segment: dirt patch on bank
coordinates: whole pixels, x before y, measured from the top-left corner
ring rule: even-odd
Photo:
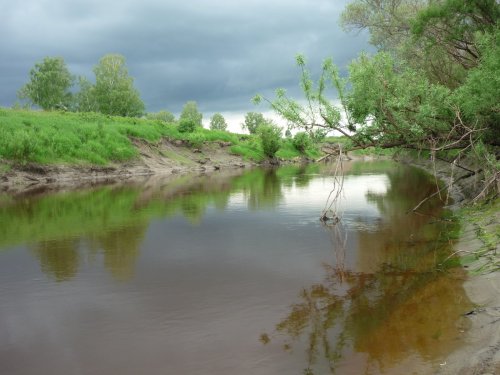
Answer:
[[[207,142],[197,147],[191,147],[183,141],[173,141],[163,140],[156,144],[152,144],[142,140],[132,139],[138,151],[139,156],[133,160],[121,163],[113,163],[107,166],[43,165],[30,163],[24,164],[5,162],[0,166],[0,192],[5,192],[11,194],[23,194],[33,191],[44,191],[125,181],[144,178],[146,176],[159,175],[166,176],[175,174],[193,172],[207,173],[222,170],[253,167],[255,163],[243,160],[241,157],[230,152],[230,143],[224,142]]]

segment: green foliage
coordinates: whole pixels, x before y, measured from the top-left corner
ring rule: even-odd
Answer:
[[[184,106],[180,116],[180,120],[188,120],[195,124],[195,126],[202,127],[202,119],[203,115],[198,110],[197,103],[194,101],[188,101]]]
[[[412,33],[425,43],[427,48],[431,46],[438,46],[444,49],[458,63],[467,69],[475,67],[481,54],[477,47],[477,36],[486,33],[493,33],[497,28],[500,15],[500,6],[496,0],[445,0],[437,2],[430,2],[428,6],[421,10],[412,22]]]
[[[175,123],[175,116],[170,112],[165,110],[161,110],[161,111],[154,113],[147,113],[146,116],[148,119],[161,121],[166,123],[171,124]]]
[[[497,30],[494,34],[483,36],[480,41],[478,47],[482,57],[477,68],[471,70],[462,86],[455,91],[453,99],[456,107],[460,108],[464,121],[470,124],[476,123],[478,127],[486,128],[484,136],[486,143],[500,145],[500,45],[500,31]]]
[[[46,57],[42,62],[36,63],[34,67],[30,72],[30,81],[18,91],[18,95],[20,99],[26,99],[31,103],[37,105],[45,110],[64,109],[69,108],[71,103],[72,97],[70,90],[74,80],[67,67],[63,59],[59,57],[52,58]]]
[[[125,58],[117,54],[109,54],[102,57],[99,62],[94,68],[96,82],[93,90],[98,108],[99,112],[110,115],[127,116],[134,117],[142,115],[145,107],[140,97],[139,92],[133,87],[133,78],[129,76],[125,63]]]
[[[182,115],[181,117],[177,127],[178,131],[182,133],[190,133],[194,132],[197,127],[197,123],[192,119],[188,118],[182,118]]]
[[[204,141],[205,141],[205,138],[202,133],[194,132],[192,132],[188,134],[186,138],[188,141],[190,145],[190,146],[198,148],[202,146]]]
[[[266,121],[262,113],[253,112],[249,112],[245,115],[245,119],[243,124],[241,125],[243,129],[245,129],[251,134],[257,134],[258,128],[262,125],[266,123]]]
[[[209,142],[214,141],[218,141],[229,142],[233,144],[235,144],[239,143],[239,139],[237,135],[229,132],[218,130],[210,130],[202,128],[197,128],[197,132],[201,134],[203,134],[204,140]]]
[[[74,103],[74,109],[79,112],[97,112],[99,108],[96,98],[95,87],[84,77],[78,77],[78,83],[80,90],[75,94]]]
[[[301,153],[305,153],[306,149],[310,148],[312,144],[311,138],[309,136],[306,132],[297,132],[293,138],[293,146]]]
[[[410,35],[410,29],[411,21],[416,15],[419,10],[423,8],[426,4],[426,0],[383,0],[379,1],[361,0],[354,0],[347,4],[341,16],[341,24],[345,31],[356,31],[368,29],[370,36],[370,43],[382,50],[393,50],[398,48]]]
[[[258,162],[264,160],[265,156],[260,146],[256,147],[255,144],[246,142],[231,146],[231,153],[242,156],[245,160],[253,160]]]
[[[349,29],[369,29],[371,36],[371,42],[381,50],[372,56],[364,54],[350,64],[348,79],[342,79],[331,59],[324,62],[318,81],[312,81],[304,56],[295,58],[300,71],[300,84],[305,100],[299,102],[288,97],[284,90],[278,89],[273,100],[257,95],[253,100],[257,103],[266,102],[293,127],[312,136],[317,130],[324,137],[328,131],[336,131],[345,137],[344,147],[353,150],[366,149],[369,153],[386,154],[383,150],[397,147],[429,151],[430,155],[445,151],[456,150],[454,158],[462,157],[466,153],[475,153],[478,164],[484,167],[484,192],[494,187],[500,168],[496,147],[500,146],[500,88],[500,63],[498,18],[500,14],[500,6],[496,0],[473,0],[466,2],[459,0],[448,0],[428,2],[424,0],[352,0],[343,15],[343,26]],[[340,104],[328,95],[330,88],[335,90]]]
[[[303,154],[297,150],[293,144],[292,140],[287,139],[283,140],[279,149],[275,154],[275,158],[276,157],[280,159],[287,160],[298,158]]]
[[[326,60],[323,65],[323,70],[320,78],[317,84],[312,83],[309,72],[306,68],[304,56],[299,55],[296,59],[298,65],[301,72],[300,82],[305,96],[305,104],[300,103],[288,97],[285,90],[281,89],[277,89],[275,99],[271,100],[262,97],[258,95],[254,98],[254,102],[266,101],[282,118],[286,120],[290,128],[294,128],[307,131],[311,135],[319,129],[324,131],[320,134],[324,136],[329,132],[335,130],[347,135],[349,131],[352,131],[350,122],[344,125],[341,121],[341,108],[334,102],[329,100],[327,97],[329,89],[333,89],[343,99],[345,89],[347,82],[339,76],[338,70],[330,59]]]
[[[258,128],[258,133],[264,154],[272,159],[275,155],[275,153],[279,150],[281,143],[281,135],[282,129],[276,125],[271,123],[267,123],[265,124],[261,124]]]
[[[469,268],[470,272],[474,274],[484,274],[500,270],[500,255],[497,250],[497,246],[500,241],[500,228],[498,225],[498,220],[500,209],[500,198],[491,199],[472,206],[463,207],[458,213],[457,217],[462,225],[470,225],[474,230],[476,236],[482,245],[469,255],[460,259],[463,264],[471,264],[475,262],[475,268]],[[476,261],[482,259],[481,263]]]
[[[349,66],[352,89],[347,98],[347,106],[353,120],[359,124],[355,138],[358,143],[362,143],[368,146],[381,145],[412,145],[417,147],[431,138],[436,142],[446,139],[452,129],[454,114],[451,109],[450,90],[443,86],[431,84],[426,78],[410,68],[396,68],[393,58],[385,53],[378,53],[373,58],[363,55]]]
[[[210,129],[213,130],[218,130],[225,131],[227,128],[227,124],[222,114],[218,113],[215,113],[212,117],[210,121]]]
[[[83,120],[79,114],[63,113],[54,113],[23,111],[9,111],[7,116],[2,118],[0,129],[0,154],[3,158],[25,162],[54,163],[54,162],[103,164],[112,160],[120,161],[134,157],[137,153],[127,137],[127,129],[133,127],[127,123],[115,123],[115,119],[95,114],[94,121]]]
[[[0,159],[13,160],[21,162],[86,164],[106,164],[112,161],[122,161],[137,157],[137,150],[129,138],[141,139],[155,144],[162,138],[184,140],[194,147],[199,147],[204,142],[231,142],[235,148],[233,152],[258,162],[264,158],[259,139],[255,136],[241,141],[238,135],[223,131],[214,131],[198,127],[188,120],[184,120],[193,132],[180,132],[177,126],[164,123],[163,121],[103,115],[99,113],[39,112],[22,110],[0,109]]]
[[[423,74],[432,82],[455,88],[461,84],[466,74],[466,70],[476,66],[479,55],[476,44],[477,33],[492,32],[498,21],[499,7],[494,0],[473,0],[469,1],[457,0],[429,1],[421,0],[383,0],[374,2],[370,0],[355,0],[348,4],[342,15],[341,23],[345,29],[358,31],[366,29],[370,32],[370,42],[381,51],[389,52],[399,60],[404,66],[419,70]]]

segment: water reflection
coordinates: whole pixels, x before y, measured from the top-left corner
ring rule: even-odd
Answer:
[[[88,240],[92,254],[102,252],[104,259],[103,263],[105,267],[115,279],[125,281],[133,276],[135,264],[139,256],[141,244],[145,236],[147,228],[147,224],[139,225],[125,228],[121,228],[96,236],[89,236]]]
[[[71,239],[63,239],[59,240],[52,240],[42,241],[33,246],[32,250],[33,254],[37,257],[40,263],[42,271],[49,276],[53,277],[57,281],[65,281],[70,279],[75,276],[78,270],[80,258],[79,252],[77,248],[78,244],[78,241]]]
[[[450,252],[451,243],[446,235],[454,224],[440,219],[443,204],[437,198],[426,205],[424,215],[406,213],[435,188],[424,173],[404,167],[385,169],[390,183],[385,193],[367,192],[366,199],[376,205],[381,215],[376,229],[363,230],[361,225],[354,226],[357,230],[348,237],[357,241],[356,262],[349,270],[344,262],[347,235],[341,225],[324,226],[329,234],[335,261],[324,265],[324,281],[300,290],[299,301],[290,306],[290,311],[275,327],[274,333],[261,335],[261,342],[265,344],[276,341],[287,351],[302,350],[306,353],[303,374],[326,373],[353,373],[364,374],[391,373],[398,365],[411,358],[427,372],[458,344],[459,326],[465,323],[460,316],[468,306],[459,271],[445,271],[442,262]],[[347,251],[352,250],[352,244],[347,244]]]
[[[113,187],[103,187],[95,189],[2,200],[0,207],[0,249],[20,243],[31,243],[30,248],[39,261],[42,271],[57,281],[67,281],[75,276],[84,257],[82,251],[88,251],[90,255],[102,254],[105,267],[116,280],[126,280],[133,276],[135,263],[139,256],[147,228],[153,219],[181,215],[193,225],[199,225],[210,206],[220,211],[226,210],[232,195],[237,193],[242,194],[250,210],[273,209],[283,200],[283,186],[307,186],[312,177],[310,173],[315,167],[291,167],[278,169],[254,170],[234,176],[183,176],[167,182],[153,180],[143,184]]]
[[[448,254],[448,222],[437,220],[442,214],[441,204],[435,200],[424,206],[420,216],[405,213],[433,187],[422,173],[384,162],[372,164],[348,163],[343,221],[336,225],[322,227],[318,219],[331,185],[330,166],[287,167],[274,170],[256,170],[230,175],[184,176],[166,181],[153,179],[134,184],[33,196],[0,198],[0,285],[0,363],[12,373],[31,373],[34,368],[43,373],[66,374],[80,367],[91,373],[134,374],[147,367],[159,373],[267,374],[271,373],[346,374],[406,373],[403,367],[414,361],[429,367],[456,345],[457,317],[467,309],[467,302],[458,277],[452,277],[442,264],[443,254]],[[257,342],[255,335],[267,330]],[[57,365],[52,358],[64,358]]]

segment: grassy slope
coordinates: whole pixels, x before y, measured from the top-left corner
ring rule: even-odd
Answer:
[[[122,161],[132,159],[137,155],[137,151],[130,140],[130,136],[152,142],[159,141],[163,136],[172,139],[183,139],[195,143],[207,140],[218,140],[234,142],[238,141],[237,136],[222,132],[212,132],[202,129],[192,134],[183,134],[178,132],[176,127],[159,121],[133,118],[114,117],[91,113],[73,113],[24,111],[0,109],[0,157],[9,160],[24,162],[35,162],[44,164],[57,163],[84,164],[98,164],[103,165],[111,161]]]
[[[253,136],[243,136],[222,131],[213,131],[201,128],[192,133],[180,133],[175,125],[153,120],[107,116],[95,113],[72,113],[31,111],[4,109],[0,109],[0,159],[10,160],[23,163],[30,162],[45,164],[63,163],[68,164],[91,164],[104,165],[113,161],[118,162],[132,159],[139,154],[129,138],[138,138],[154,143],[166,138],[173,140],[184,140],[195,147],[206,141],[222,141],[232,143],[231,152],[259,162],[265,158],[259,140]],[[278,150],[277,157],[288,159],[301,155],[285,140],[282,149]],[[306,155],[315,156],[315,150],[307,150]]]

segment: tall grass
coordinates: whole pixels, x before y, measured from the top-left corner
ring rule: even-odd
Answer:
[[[231,151],[247,159],[262,161],[265,157],[260,143],[255,136],[242,136],[223,131],[214,131],[198,127],[194,133],[180,133],[175,124],[168,124],[159,120],[118,117],[92,113],[50,112],[6,109],[0,108],[0,159],[11,160],[23,163],[30,162],[45,164],[63,163],[68,164],[92,164],[103,165],[114,161],[118,162],[132,159],[139,155],[130,138],[140,139],[153,143],[165,138],[173,140],[184,140],[196,148],[206,142],[220,141],[232,143]],[[287,159],[297,156],[297,152],[292,150],[287,142],[283,142],[283,151],[278,151],[278,156]]]

